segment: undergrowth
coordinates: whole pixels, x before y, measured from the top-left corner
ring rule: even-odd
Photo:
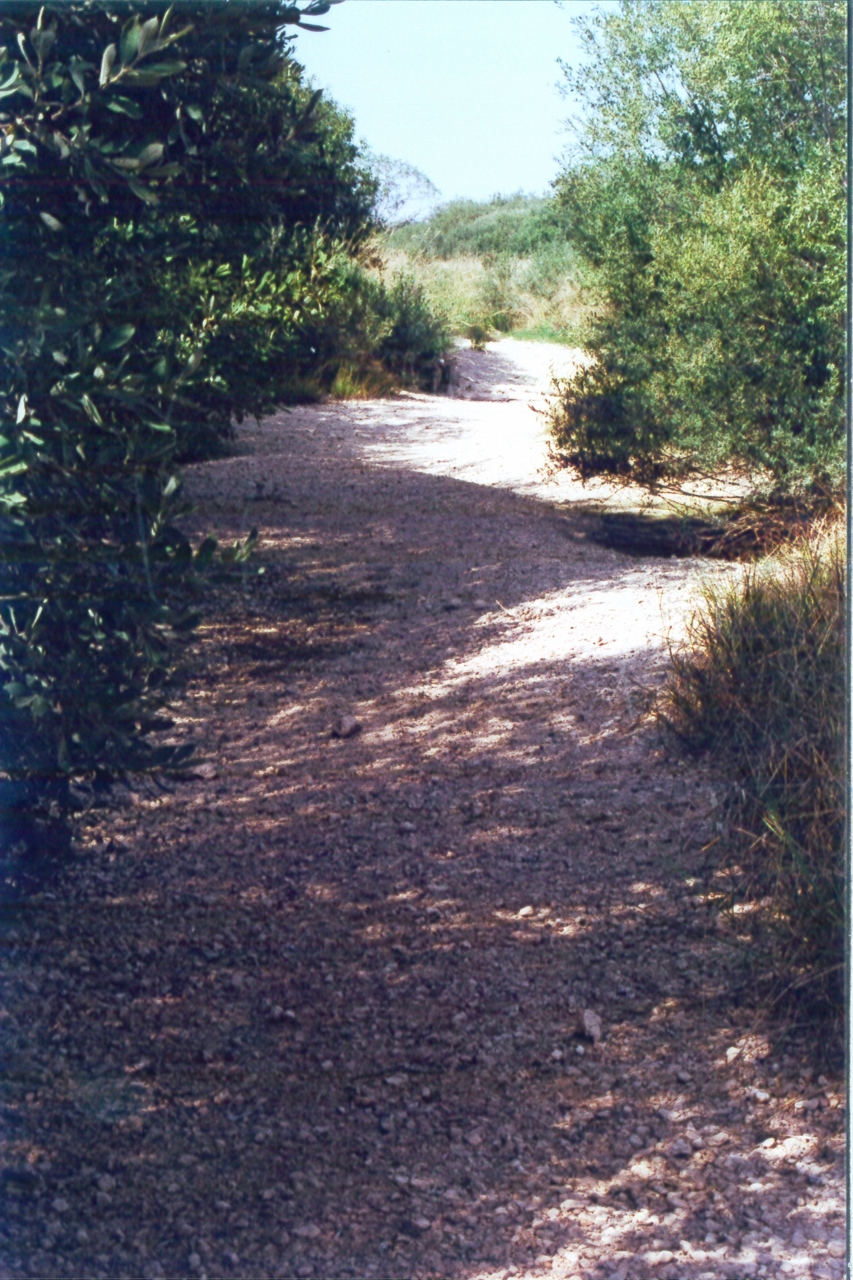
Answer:
[[[420,284],[431,304],[444,316],[452,333],[470,338],[476,345],[500,335],[512,334],[536,341],[556,341],[578,346],[589,302],[583,288],[578,259],[553,199],[520,195],[483,202],[455,201],[438,209],[426,221],[390,228],[382,239],[381,252],[392,272],[403,269]]]
[[[837,520],[746,569],[737,583],[707,587],[683,649],[675,652],[660,714],[690,751],[710,752],[734,783],[728,804],[727,826],[732,838],[721,839],[722,859],[732,876],[732,903],[763,932],[769,927],[773,965],[771,980],[776,1001],[800,1000],[809,1013],[838,1020],[843,1002],[844,904],[844,800],[843,777],[845,565],[841,523]]]
[[[532,259],[507,255],[459,256],[444,260],[408,255],[398,250],[385,254],[385,270],[393,276],[402,273],[417,283],[428,303],[453,334],[468,337],[476,330],[484,340],[510,334],[521,339],[580,345],[586,305],[582,289],[571,273],[569,259],[551,247]]]

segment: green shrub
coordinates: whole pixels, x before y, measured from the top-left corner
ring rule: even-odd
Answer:
[[[557,239],[538,246],[527,261],[522,279],[523,288],[535,298],[547,302],[553,302],[566,281],[578,282],[578,268],[577,255],[567,239]]]
[[[396,277],[377,302],[376,309],[386,320],[386,331],[377,347],[377,354],[386,367],[406,381],[425,387],[433,386],[440,375],[440,364],[450,344],[450,335],[442,317],[431,308],[423,288],[415,279],[405,273]]]
[[[38,839],[39,816],[68,810],[75,778],[105,782],[128,771],[179,765],[187,752],[158,746],[150,734],[167,724],[160,712],[177,669],[177,645],[193,626],[199,576],[215,552],[211,539],[194,551],[182,531],[178,456],[204,456],[228,437],[232,417],[275,403],[320,368],[348,303],[338,287],[345,242],[355,254],[368,229],[373,186],[357,163],[350,122],[304,89],[281,31],[300,20],[298,8],[270,0],[243,7],[220,0],[174,5],[70,0],[61,4],[6,3],[0,11],[0,408],[0,538],[4,588],[0,604],[0,796],[7,842]],[[323,13],[329,5],[317,0],[302,13]]]
[[[767,0],[751,4],[623,0],[619,10],[581,20],[590,57],[571,83],[587,104],[575,157],[558,182],[558,195],[588,282],[599,299],[587,327],[586,344],[596,360],[562,385],[553,423],[556,448],[584,475],[608,475],[652,486],[694,474],[742,473],[757,491],[805,495],[839,490],[844,466],[844,335],[845,9],[838,0],[810,6]]]
[[[736,585],[708,589],[683,651],[674,654],[663,715],[690,749],[710,752],[737,787],[729,806],[730,827],[738,835],[728,854],[739,869],[736,894],[761,909],[760,918],[772,921],[779,945],[778,957],[785,986],[806,990],[813,1003],[840,1009],[843,992],[842,972],[845,932],[844,889],[844,847],[845,583],[843,538],[838,527],[821,536],[815,535],[749,569]]]

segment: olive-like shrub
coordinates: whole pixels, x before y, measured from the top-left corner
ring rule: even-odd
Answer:
[[[70,0],[38,6],[13,0],[0,9],[0,602],[0,797],[4,843],[43,840],[42,817],[68,812],[75,780],[109,781],[130,771],[176,767],[188,750],[155,745],[183,637],[194,625],[201,573],[217,551],[211,538],[194,548],[182,530],[178,458],[208,456],[227,439],[233,419],[281,401],[326,358],[339,307],[337,245],[354,256],[369,229],[374,180],[358,161],[350,120],[305,87],[286,32],[329,10],[326,0],[299,7],[276,0],[166,4]]]

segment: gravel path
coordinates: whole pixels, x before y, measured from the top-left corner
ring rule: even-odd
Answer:
[[[702,576],[734,571],[712,563],[632,559],[589,542],[584,490],[540,475],[546,456],[541,407],[550,364],[575,358],[563,349],[504,341],[481,353],[461,351],[454,395],[308,407],[243,427],[236,456],[191,471],[201,526],[231,538],[258,526],[262,545],[242,589],[222,588],[220,610],[203,629],[176,732],[194,731],[208,755],[195,780],[171,790],[128,792],[111,813],[92,813],[80,832],[81,857],[4,910],[2,1276],[465,1277],[705,1280],[754,1276],[838,1277],[844,1272],[841,1083],[816,1074],[796,1048],[777,1040],[750,1003],[743,945],[712,909],[715,778],[669,754],[646,713],[663,673],[668,634],[677,637]]]

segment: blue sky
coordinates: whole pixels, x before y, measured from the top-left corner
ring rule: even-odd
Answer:
[[[374,151],[413,164],[430,178],[445,200],[457,197],[485,199],[494,194],[522,190],[543,194],[558,170],[558,157],[567,143],[562,128],[570,106],[559,94],[557,57],[572,63],[579,54],[571,17],[595,7],[590,0],[567,0],[559,7],[551,0],[344,0],[319,21],[330,26],[326,33],[300,33],[294,52],[314,82],[354,115],[357,135]]]

